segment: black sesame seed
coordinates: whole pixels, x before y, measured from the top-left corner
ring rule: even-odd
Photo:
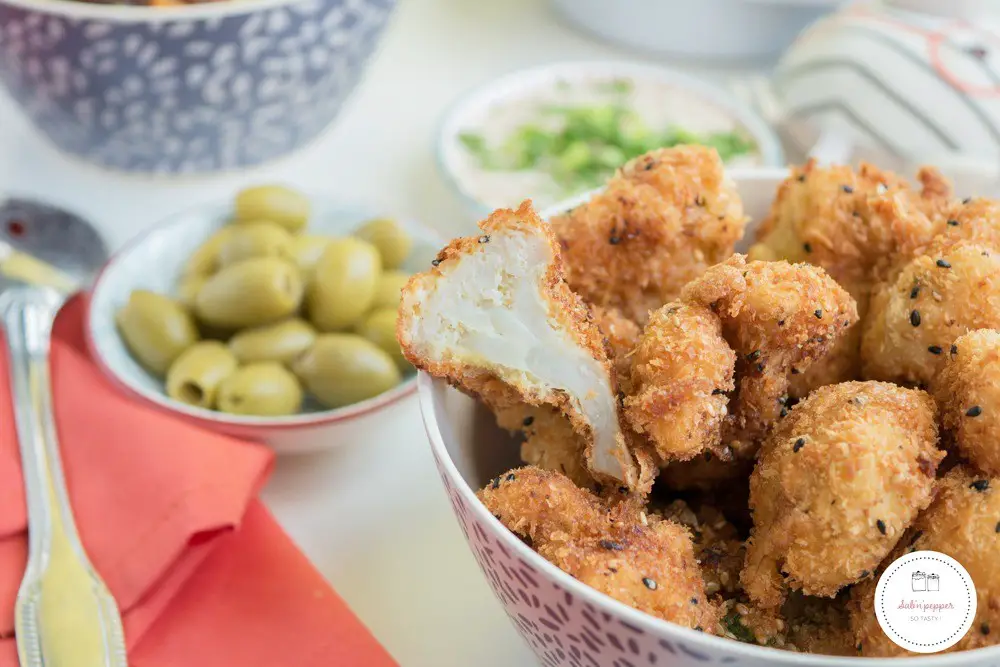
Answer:
[[[493,479],[491,483],[491,487],[494,489],[498,489],[501,481],[499,477]]]
[[[643,584],[650,590],[656,590],[658,586],[656,582],[652,579],[645,576],[642,580]]]
[[[612,235],[609,239],[609,243],[612,245],[616,245],[620,243],[620,237]]]
[[[817,319],[821,319],[823,313],[821,309],[815,309],[814,314]]]
[[[936,345],[935,345],[928,346],[928,350],[931,354],[940,355],[943,351],[941,347]]]
[[[801,371],[798,369],[794,367],[791,368],[791,373],[792,375],[796,375],[800,374]]]
[[[966,416],[975,418],[982,414],[982,410],[980,406],[976,405],[969,408],[966,412]]]
[[[909,319],[912,326],[916,327],[920,326],[921,322],[921,314],[916,310],[911,311]]]
[[[976,480],[970,484],[970,488],[972,488],[979,492],[985,492],[989,487],[989,480],[985,479]]]
[[[625,548],[619,543],[611,540],[603,539],[599,541],[599,545],[603,548],[608,550],[621,551]]]
[[[532,425],[534,421],[534,417],[532,416],[527,416],[529,417],[525,417],[522,423],[523,427],[528,427]]]
[[[693,605],[698,605],[699,602],[697,598],[696,597],[692,597],[689,602]]]
[[[516,475],[513,473],[509,473],[506,477],[506,481],[513,481],[516,479]]]
[[[860,653],[862,650],[862,646],[864,645],[860,642],[856,644],[856,651]]]
[[[936,265],[941,268],[951,268],[951,264],[947,261],[943,259],[939,259],[936,261]]]
[[[785,321],[786,320],[782,319],[778,321],[778,326],[783,326],[785,325]]]
[[[793,448],[793,452],[797,452],[802,449],[805,444],[805,438],[798,438],[795,442]]]
[[[863,579],[869,576],[870,575],[870,571],[866,569],[860,573],[860,578]]]
[[[481,244],[485,244],[490,242],[490,238],[488,235],[484,235],[479,237],[478,242]]]
[[[985,636],[990,634],[990,627],[987,623],[983,622],[980,626],[980,630],[981,634]]]
[[[916,299],[918,297],[920,290],[920,286],[915,284],[911,290],[910,295],[911,300],[912,299]]]
[[[883,535],[887,535],[887,530],[886,525],[884,521],[879,518],[876,522],[876,526],[879,532]]]
[[[702,626],[698,625],[699,626],[695,626],[694,630],[700,632],[704,632],[704,630]]]
[[[812,252],[812,248],[811,244],[807,242],[803,244],[803,248],[806,253],[810,253]]]
[[[725,394],[725,391],[717,388],[712,390],[712,395],[720,395]]]
[[[765,368],[765,363],[763,362],[759,362],[756,366],[756,370],[759,372],[763,372]]]
[[[779,414],[779,417],[782,418],[786,417],[788,413],[788,409],[786,407],[782,407]]]
[[[758,349],[751,352],[746,355],[746,359],[749,361],[754,361],[758,359],[762,352]]]
[[[712,454],[711,452],[706,450],[703,456],[705,461],[707,462],[712,460]]]
[[[959,226],[959,221],[954,219],[949,219],[946,223],[950,226]]]
[[[852,193],[854,192],[854,188],[852,186],[848,185],[844,185],[842,186],[841,186],[843,191],[846,193]]]
[[[432,266],[437,267],[441,262],[441,260],[437,259],[431,261]]]
[[[958,351],[957,345],[952,344],[950,348],[950,354],[953,355],[957,355]]]
[[[628,492],[628,488],[624,486],[619,486],[618,489],[619,493],[623,494],[627,494]]]
[[[963,205],[964,204],[968,204],[972,201],[972,197],[968,197],[962,200]]]

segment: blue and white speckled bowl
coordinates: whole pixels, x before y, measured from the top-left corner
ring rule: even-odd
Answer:
[[[277,158],[305,145],[331,123],[361,76],[396,0],[234,0],[179,7],[155,7],[90,4],[71,0],[0,0],[0,80],[33,122],[61,150],[102,166],[125,171],[165,173],[202,173],[252,166]]]

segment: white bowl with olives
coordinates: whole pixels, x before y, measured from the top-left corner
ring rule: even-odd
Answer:
[[[364,437],[365,429],[415,388],[415,373],[401,354],[394,335],[399,293],[409,275],[428,266],[442,244],[433,231],[413,222],[380,217],[361,208],[312,197],[280,185],[260,185],[238,192],[234,200],[181,212],[131,242],[108,262],[95,283],[89,304],[87,334],[93,356],[106,375],[130,394],[154,407],[168,410],[215,431],[268,443],[278,452],[310,452]]]

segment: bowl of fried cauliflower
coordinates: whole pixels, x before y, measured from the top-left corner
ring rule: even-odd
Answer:
[[[913,183],[869,164],[726,173],[713,149],[683,146],[645,154],[622,167],[603,189],[539,215],[528,202],[490,214],[477,235],[454,240],[403,289],[397,335],[407,358],[418,368],[421,406],[438,469],[470,548],[509,617],[544,665],[844,665],[872,658],[905,657],[933,666],[1000,664],[1000,538],[1000,201],[960,198],[934,168],[921,169]],[[873,601],[879,576],[897,557],[920,550],[940,551],[963,564],[975,583],[978,606],[970,631],[944,655],[917,658],[886,637],[877,621]]]

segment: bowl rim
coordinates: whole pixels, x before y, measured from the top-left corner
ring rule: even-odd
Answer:
[[[452,460],[436,416],[435,388],[448,386],[446,381],[419,370],[417,377],[417,394],[420,410],[431,449],[444,474],[480,522],[489,525],[505,546],[527,563],[558,583],[565,589],[603,611],[638,626],[655,636],[677,636],[706,651],[735,653],[748,660],[762,660],[774,665],[805,665],[813,667],[843,667],[847,665],[910,665],[928,667],[971,667],[988,658],[1000,656],[1000,645],[952,653],[907,656],[903,658],[873,658],[800,653],[746,643],[693,630],[635,609],[582,583],[546,560],[518,539],[483,506]],[[788,172],[784,169],[762,168],[733,169],[728,173],[736,181],[755,180],[777,184]],[[592,195],[592,191],[561,202],[544,210],[540,216],[545,219],[574,206]]]
[[[438,121],[435,137],[435,159],[438,169],[450,187],[468,208],[479,213],[491,211],[492,207],[467,191],[457,170],[446,157],[446,147],[456,141],[462,118],[472,109],[497,103],[502,98],[523,97],[525,92],[553,77],[580,78],[586,76],[631,76],[637,79],[646,79],[683,88],[721,109],[747,130],[757,142],[763,164],[759,167],[743,167],[738,170],[781,168],[785,166],[784,150],[777,132],[771,128],[761,115],[724,88],[672,67],[632,60],[600,60],[583,59],[560,61],[538,66],[517,69],[480,83],[460,94],[449,106]],[[560,206],[561,201],[549,208]]]
[[[115,23],[159,23],[219,19],[252,14],[271,9],[298,4],[310,0],[224,0],[172,7],[155,7],[135,5],[118,5],[87,2],[80,0],[0,0],[0,10],[5,4],[32,13],[41,13],[79,20],[100,20]],[[391,12],[398,0],[383,0],[388,3],[385,12]],[[348,0],[324,0],[346,5]]]
[[[95,333],[97,317],[93,296],[109,282],[109,277],[123,258],[148,241],[150,237],[173,227],[183,227],[188,217],[197,212],[221,208],[220,200],[216,199],[187,207],[170,215],[134,236],[112,254],[99,271],[88,292],[84,328],[84,335],[87,347],[96,365],[110,382],[128,396],[150,408],[169,413],[205,427],[222,426],[271,432],[345,422],[365,416],[395,403],[416,391],[416,374],[411,375],[394,387],[371,398],[339,408],[282,417],[265,417],[245,415],[231,415],[183,404],[158,392],[150,392],[129,382],[116,372],[102,352]],[[443,244],[438,232],[412,219],[406,219],[407,226],[420,229],[432,243]],[[337,206],[364,211],[368,208],[351,202],[340,202]],[[306,192],[307,197],[312,201],[334,201]]]

